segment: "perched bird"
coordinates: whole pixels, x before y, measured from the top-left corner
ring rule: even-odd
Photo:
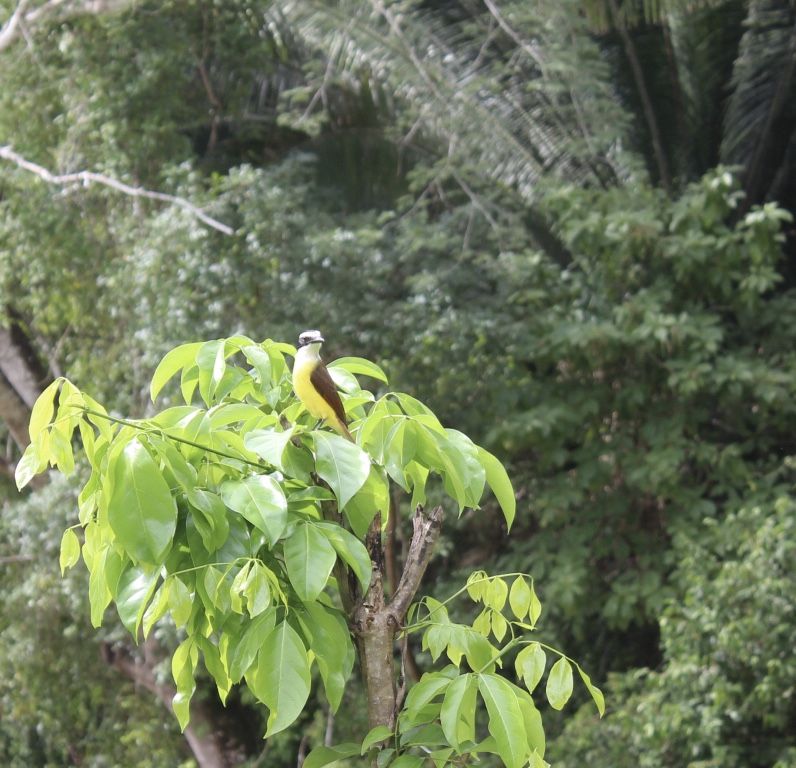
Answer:
[[[326,367],[320,357],[320,348],[324,340],[319,330],[308,330],[300,334],[298,341],[298,348],[293,369],[293,384],[296,395],[312,416],[323,421],[339,434],[355,442],[347,426],[346,415],[336,387]]]

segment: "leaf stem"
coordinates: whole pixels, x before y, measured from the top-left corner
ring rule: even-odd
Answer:
[[[162,437],[203,450],[210,453],[237,461],[262,469],[266,469],[270,466],[262,462],[254,462],[242,456],[229,453],[180,437],[171,434],[162,428],[157,426],[145,423],[144,424],[114,417],[102,412],[91,409],[85,406],[79,405],[78,408],[87,414],[103,418],[111,422],[136,429],[145,432],[158,432]]]

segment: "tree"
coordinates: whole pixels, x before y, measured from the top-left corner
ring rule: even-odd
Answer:
[[[92,624],[98,627],[111,600],[132,637],[145,640],[167,613],[181,636],[170,663],[177,690],[170,705],[183,728],[189,725],[199,653],[223,700],[241,679],[269,711],[266,738],[285,729],[300,715],[311,692],[313,666],[317,668],[330,708],[336,711],[357,656],[367,696],[370,732],[362,743],[322,747],[307,759],[313,767],[372,750],[373,764],[420,765],[428,757],[439,759],[495,751],[508,766],[542,765],[545,745],[540,716],[530,695],[545,671],[545,647],[523,636],[535,627],[541,608],[529,578],[514,574],[510,590],[506,579],[476,572],[463,590],[484,608],[471,627],[451,622],[446,604],[427,598],[410,609],[443,524],[441,506],[424,513],[430,476],[436,475],[458,508],[476,507],[488,482],[511,526],[515,496],[501,463],[458,431],[443,428],[430,409],[408,395],[389,393],[378,399],[357,384],[357,372],[387,383],[381,368],[361,358],[340,359],[329,368],[344,390],[358,443],[309,427],[294,396],[285,354],[296,354],[290,345],[239,337],[184,345],[166,355],[152,377],[153,400],[177,373],[185,405],[175,405],[144,421],[119,420],[65,379],[58,379],[39,397],[31,416],[31,443],[16,470],[20,488],[51,463],[67,476],[75,470],[71,441],[78,433],[93,472],[79,495],[79,523],[63,532],[60,553],[62,571],[82,558],[88,567]],[[400,579],[386,600],[382,520],[402,512],[390,489],[390,479],[412,499],[414,533]],[[444,653],[451,662],[439,672],[425,673],[408,693],[404,670],[397,675],[394,658],[395,639],[419,631],[435,660]],[[560,653],[548,676],[546,695],[552,706],[560,710],[572,692],[572,662]],[[520,648],[514,667],[525,688],[514,685],[497,672],[504,656]],[[602,694],[575,665],[602,713]],[[485,726],[476,723],[476,700],[486,709]],[[327,587],[332,586],[340,602],[331,600]],[[502,614],[508,600],[513,619]],[[205,407],[192,405],[197,394]]]

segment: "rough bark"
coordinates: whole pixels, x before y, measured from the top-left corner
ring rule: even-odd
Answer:
[[[365,540],[372,562],[372,580],[368,591],[354,607],[350,614],[350,625],[355,635],[362,674],[368,700],[368,715],[370,728],[382,725],[393,728],[403,696],[403,679],[399,681],[395,667],[395,640],[397,632],[402,628],[409,607],[419,587],[440,533],[443,514],[441,507],[435,508],[428,516],[419,504],[413,519],[414,533],[401,577],[392,599],[387,602],[384,592],[385,563],[381,537],[381,516],[376,515]]]

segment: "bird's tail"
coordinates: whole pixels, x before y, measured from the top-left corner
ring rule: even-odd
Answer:
[[[356,442],[344,421],[338,418],[334,422],[330,422],[330,426],[340,435],[345,437],[352,442]]]

